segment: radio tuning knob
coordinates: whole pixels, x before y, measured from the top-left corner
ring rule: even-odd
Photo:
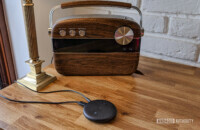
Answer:
[[[81,37],[85,36],[86,33],[85,30],[81,30],[80,29],[79,34]]]
[[[73,29],[69,31],[69,35],[72,36],[76,36],[76,31]]]
[[[134,37],[134,33],[132,29],[128,27],[124,27],[126,26],[118,28],[116,32],[115,31],[115,36],[114,37],[117,43],[121,45],[127,45],[131,43]]]
[[[65,35],[66,37],[66,30],[60,30],[59,32],[60,36],[64,37]]]

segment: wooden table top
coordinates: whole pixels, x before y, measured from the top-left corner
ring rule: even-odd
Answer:
[[[72,89],[83,93],[92,100],[99,99],[105,99],[114,103],[118,110],[118,114],[115,120],[106,124],[100,124],[89,121],[83,116],[83,108],[80,106],[75,104],[55,105],[22,104],[9,102],[1,98],[0,99],[0,128],[7,129],[69,129],[71,128],[82,129],[155,129],[161,130],[163,129],[200,129],[200,69],[198,68],[186,66],[168,62],[142,57],[141,58],[139,66],[139,70],[143,72],[146,76],[137,75],[135,74],[131,76],[87,76],[63,76],[58,74],[52,65],[46,68],[45,71],[56,76],[59,79],[41,91],[48,91],[66,89]],[[14,84],[0,91],[0,93],[13,99],[24,100],[51,101],[66,101],[70,100],[84,101],[80,96],[73,93],[71,93],[38,94],[16,84]]]

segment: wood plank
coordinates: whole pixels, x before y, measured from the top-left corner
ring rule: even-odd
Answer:
[[[57,73],[53,65],[48,66],[45,71],[56,76],[59,79],[41,91],[48,91],[66,89],[72,89],[83,93],[92,100],[99,99],[105,99],[111,101],[116,105],[118,112],[116,119],[110,123],[104,124],[93,123],[85,118],[83,114],[83,109],[81,106],[74,104],[59,105],[23,104],[11,103],[3,99],[0,99],[0,128],[7,129],[88,129],[153,129],[151,130],[157,129],[161,130],[170,129],[174,130],[181,129],[200,129],[200,75],[199,77],[200,68],[196,68],[159,60],[143,57],[141,57],[139,68],[145,75],[143,76],[134,74],[131,76],[63,76]],[[14,99],[23,100],[52,101],[67,101],[71,100],[80,101],[86,101],[78,95],[70,93],[38,94],[16,84],[14,84],[0,91],[1,94]],[[156,121],[161,118],[186,119],[192,119],[194,122],[186,123],[157,124]]]
[[[17,120],[15,120],[17,121],[13,123],[15,124],[13,124],[15,128],[19,129],[28,130],[26,129],[30,130],[34,130],[38,128],[42,129],[43,130],[52,130],[50,128],[44,125],[40,124],[40,123],[35,121],[35,120],[28,118],[24,116],[21,117]]]

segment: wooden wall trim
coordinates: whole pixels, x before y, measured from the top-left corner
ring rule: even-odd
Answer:
[[[13,60],[12,51],[9,39],[7,28],[6,21],[4,13],[3,4],[3,0],[0,0],[0,49],[1,53],[0,54],[0,63],[1,61],[0,67],[0,71],[2,80],[5,85],[5,86],[10,84],[14,82],[16,80],[16,76],[14,64]]]

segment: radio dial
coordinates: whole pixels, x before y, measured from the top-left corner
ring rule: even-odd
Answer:
[[[76,36],[76,31],[74,30],[70,30],[69,33],[70,36]]]
[[[64,30],[60,30],[59,33],[61,37],[62,35],[62,37],[66,36],[66,31]]]
[[[114,36],[117,43],[121,45],[127,45],[131,43],[134,37],[134,33],[132,29],[128,27],[124,27],[126,26],[118,28],[116,32],[115,31],[115,36]]]

